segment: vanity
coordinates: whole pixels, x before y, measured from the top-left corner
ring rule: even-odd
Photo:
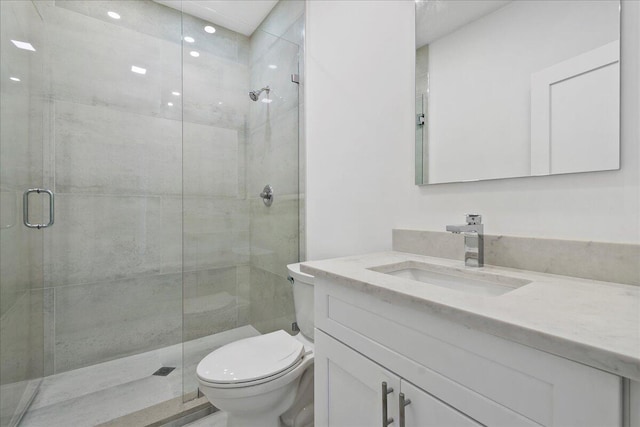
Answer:
[[[640,287],[499,267],[468,268],[462,261],[397,252],[386,252],[304,263],[301,270],[315,276],[316,372],[316,426],[397,426],[402,427],[453,426],[640,426]]]

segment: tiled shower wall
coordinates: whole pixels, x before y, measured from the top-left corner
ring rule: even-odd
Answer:
[[[249,99],[249,38],[216,25],[216,34],[205,33],[203,27],[209,23],[184,15],[184,35],[195,37],[195,43],[184,46],[184,116],[183,203],[184,227],[183,231],[184,253],[184,341],[190,340],[248,324],[249,240],[249,206],[246,193],[246,140]],[[199,51],[200,56],[195,58],[190,55],[191,50]]]
[[[286,265],[299,261],[301,243],[304,239],[304,228],[300,223],[300,218],[304,218],[300,177],[304,175],[303,164],[298,157],[303,154],[298,147],[304,147],[301,129],[304,104],[302,98],[302,87],[291,81],[291,74],[302,74],[304,11],[304,1],[280,1],[252,36],[250,42],[250,53],[251,87],[256,89],[269,85],[271,89],[271,103],[256,102],[251,104],[249,112],[249,136],[247,148],[247,193],[251,208],[250,222],[251,226],[250,323],[263,333],[281,329],[291,332],[291,324],[295,319],[291,284],[287,280]],[[275,199],[271,207],[264,206],[261,199],[256,196],[267,183],[274,187]]]
[[[50,92],[48,156],[51,185],[57,195],[57,224],[45,234],[45,374],[55,373],[169,345],[245,324],[248,320],[249,206],[245,196],[245,140],[248,105],[245,99],[249,78],[249,38],[219,27],[214,37],[201,30],[206,23],[150,1],[58,1],[41,5],[48,33],[48,53],[52,71]],[[181,46],[182,32],[197,39],[194,44]],[[148,69],[144,76],[130,72],[131,64]],[[105,13],[115,9],[123,18],[113,22]],[[197,58],[190,55],[191,50],[201,53]]]
[[[19,250],[32,250],[41,278],[17,276],[12,296],[25,295],[31,285],[31,311],[44,317],[43,330],[24,330],[23,339],[40,338],[31,352],[41,358],[33,363],[48,375],[185,341],[250,323],[263,332],[279,328],[289,329],[293,318],[292,294],[284,265],[299,260],[299,113],[298,86],[290,81],[290,74],[297,72],[302,47],[303,1],[280,2],[251,39],[218,26],[214,36],[201,31],[206,23],[150,1],[54,1],[34,2],[44,23],[43,37],[36,45],[44,86],[28,94],[41,108],[23,107],[30,111],[31,124],[23,123],[36,150],[20,154],[40,177],[29,177],[56,192],[56,226],[34,233],[36,240]],[[272,104],[250,102],[246,92],[270,84]],[[267,182],[276,188],[276,202],[267,209],[257,195]],[[3,199],[18,197],[26,181],[3,193]],[[3,293],[3,316],[10,310],[11,298]],[[130,72],[132,64],[148,69],[144,76]],[[105,12],[115,9],[123,18],[113,22]],[[181,43],[182,34],[196,38],[195,44]],[[16,353],[14,360],[26,360]]]
[[[33,91],[39,90],[42,61],[12,47],[10,40],[16,34],[30,38],[35,44],[42,40],[35,38],[41,28],[41,20],[31,2],[1,2],[0,7],[0,39],[2,43],[1,74],[0,82],[2,94],[0,117],[1,127],[0,148],[0,268],[2,275],[0,282],[0,426],[7,426],[16,412],[20,410],[35,390],[33,380],[42,376],[42,345],[43,341],[42,320],[42,259],[41,255],[42,233],[22,226],[22,192],[42,180],[41,127],[31,127],[30,116],[41,110],[41,102],[31,96]],[[41,214],[35,203],[32,207],[32,219]],[[19,77],[21,82],[11,81],[8,77]]]

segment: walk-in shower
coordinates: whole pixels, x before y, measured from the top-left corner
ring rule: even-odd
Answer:
[[[290,82],[290,73],[298,73],[304,9],[304,1],[262,2],[264,20],[233,28],[185,8],[197,2],[183,2],[184,12],[150,0],[127,1],[0,0],[0,354],[0,426],[92,426],[113,421],[127,426],[128,415],[171,400],[182,401],[197,397],[195,366],[206,353],[233,340],[289,327],[294,317],[291,287],[287,279],[286,265],[299,260],[298,84]],[[275,97],[269,105],[247,99],[247,89],[265,84]],[[268,209],[258,195],[267,183],[278,189],[278,197]],[[31,189],[42,189],[28,195],[28,227],[23,224],[23,194]],[[231,10],[239,2],[227,1]]]

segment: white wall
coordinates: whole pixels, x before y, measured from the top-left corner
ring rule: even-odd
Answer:
[[[640,1],[625,1],[622,23],[622,76],[621,171],[616,171],[418,187],[414,185],[414,121],[414,1],[322,1],[307,1],[306,31],[307,85],[305,94],[307,104],[308,260],[387,249],[391,248],[391,228],[410,228],[441,231],[448,224],[462,222],[467,211],[484,214],[487,233],[551,238],[640,243],[640,177],[639,172],[640,100]]]
[[[399,200],[399,188],[411,182],[405,182],[405,172],[413,175],[413,161],[405,164],[402,145],[413,144],[414,56],[413,1],[331,1],[307,0],[306,21],[306,81],[307,195],[307,234],[310,238],[307,247],[307,259],[317,259],[390,248],[390,234]]]

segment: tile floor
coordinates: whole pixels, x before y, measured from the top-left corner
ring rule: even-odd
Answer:
[[[211,351],[225,344],[244,338],[259,335],[258,331],[251,326],[245,326],[184,343],[184,368],[181,363],[183,346],[179,344],[54,375],[44,378],[39,391],[19,427],[91,427],[179,396],[184,392],[196,391],[197,384],[195,370],[198,362]],[[209,424],[189,424],[198,427],[208,425],[223,427],[226,423],[226,415],[212,414],[218,417],[209,419]],[[165,377],[151,375],[162,366],[176,366],[175,370]]]
[[[225,412],[219,411],[188,424],[183,427],[226,427],[227,423],[227,416]]]

